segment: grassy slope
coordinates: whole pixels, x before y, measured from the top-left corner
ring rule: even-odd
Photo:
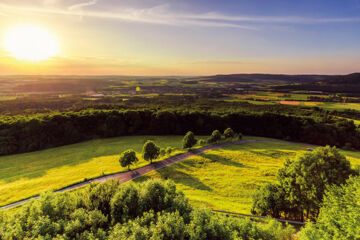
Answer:
[[[138,152],[140,152],[145,141],[152,138],[159,146],[164,147],[170,146],[180,148],[182,136],[131,136],[108,139],[94,140],[77,144],[35,152],[0,157],[0,205],[2,205],[26,198],[40,193],[45,191],[58,189],[84,180],[84,178],[93,178],[102,175],[126,170],[119,165],[118,158],[120,153],[125,150],[131,148]],[[148,162],[141,160],[135,165],[131,167],[134,168],[146,165]],[[174,154],[181,152],[177,151]]]
[[[252,143],[248,144],[231,146],[206,152],[200,156],[193,157],[160,170],[148,174],[134,181],[143,181],[149,178],[161,178],[174,180],[177,185],[186,195],[194,205],[202,207],[208,207],[220,210],[226,210],[243,213],[250,213],[251,205],[251,196],[254,190],[267,182],[276,181],[276,174],[278,169],[282,167],[286,158],[292,158],[298,153],[305,150],[307,146],[293,145],[285,143]],[[360,152],[342,152],[347,155],[353,166],[360,165]]]

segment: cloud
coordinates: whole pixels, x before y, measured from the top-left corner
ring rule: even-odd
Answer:
[[[307,17],[287,16],[283,17],[267,16],[266,17],[262,16],[243,16],[225,15],[220,13],[214,12],[204,13],[206,14],[192,15],[187,15],[183,17],[189,18],[207,20],[211,20],[228,21],[237,22],[260,23],[272,23],[295,24],[313,24],[330,23],[360,22],[360,17],[350,18],[311,18]]]
[[[97,4],[97,0],[91,0],[87,2],[86,2],[73,5],[68,8],[69,11],[77,10],[81,9],[85,7],[91,6]]]
[[[4,4],[0,4],[0,8],[3,12],[7,11],[16,14],[28,13],[62,15],[119,20],[117,21],[135,22],[166,25],[181,26],[217,27],[235,28],[251,30],[257,30],[262,29],[265,25],[274,24],[280,25],[293,24],[316,24],[339,23],[343,23],[360,22],[360,17],[350,18],[313,18],[293,16],[278,17],[276,16],[255,16],[231,15],[215,12],[198,13],[200,14],[184,12],[174,12],[168,4],[156,5],[158,6],[143,9],[133,8],[123,8],[116,11],[104,11],[84,10],[83,8],[97,4],[98,0],[91,0],[89,1],[73,5],[67,8],[43,7],[25,7],[16,5]]]

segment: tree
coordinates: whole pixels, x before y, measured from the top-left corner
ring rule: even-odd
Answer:
[[[128,167],[128,170],[130,170],[130,166],[136,162],[138,161],[138,159],[134,150],[129,149],[129,150],[123,152],[120,156],[119,162],[122,167]]]
[[[333,186],[329,187],[325,194],[323,203],[316,224],[309,223],[300,231],[299,236],[301,240],[324,239],[328,240],[347,239],[359,239],[360,227],[359,223],[360,221],[360,177],[351,177],[347,182],[347,183],[341,186]]]
[[[185,149],[193,147],[197,142],[197,140],[196,140],[193,132],[189,131],[184,137],[182,143],[183,141],[183,149]]]
[[[324,192],[327,186],[343,184],[351,174],[355,174],[355,171],[351,169],[349,161],[334,147],[327,146],[318,148],[311,152],[307,152],[299,155],[293,160],[286,161],[283,168],[279,170],[277,177],[281,185],[275,185],[271,184],[264,187],[256,192],[253,198],[253,212],[262,215],[270,215],[274,217],[279,217],[282,213],[288,218],[300,220],[309,219],[314,219],[318,216],[320,207],[322,203]]]
[[[323,200],[324,191],[328,185],[339,185],[344,183],[354,171],[351,169],[350,162],[334,147],[327,146],[318,148],[311,152],[307,152],[300,155],[293,161],[287,161],[284,168],[280,169],[278,173],[278,178],[282,187],[285,192],[286,200],[288,200],[290,204],[290,208],[299,209],[300,219],[303,220],[305,213],[307,219],[311,218],[314,219],[318,216],[320,206]]]
[[[220,140],[221,140],[221,136],[222,136],[219,130],[214,130],[208,141],[210,142],[208,143],[214,143]]]
[[[160,147],[157,146],[153,141],[149,140],[144,144],[143,148],[142,153],[143,158],[147,161],[150,161],[150,163],[159,156],[160,152]]]
[[[225,139],[226,137],[227,139],[230,138],[234,138],[235,137],[235,133],[231,128],[227,128],[224,132]]]
[[[252,214],[260,215],[265,216],[269,215],[275,218],[279,218],[283,212],[285,212],[288,204],[285,198],[285,193],[280,185],[276,184],[269,183],[257,190],[256,190],[253,196],[252,195],[253,201],[253,205],[251,210]]]

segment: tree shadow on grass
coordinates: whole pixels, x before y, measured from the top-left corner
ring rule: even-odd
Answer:
[[[167,167],[169,168],[164,168],[156,170],[161,179],[174,181],[177,184],[181,184],[189,187],[192,188],[205,191],[213,191],[210,187],[206,185],[197,178],[177,169],[174,167]],[[134,178],[134,182],[143,182],[147,180],[152,179],[153,178],[147,175],[144,175],[140,177],[135,179]]]
[[[209,159],[213,162],[216,162],[224,165],[236,167],[241,168],[251,168],[241,163],[230,160],[232,159],[227,159],[221,156],[214,154],[204,153],[200,155],[203,157]]]
[[[295,153],[283,152],[284,151],[272,150],[263,150],[261,151],[248,151],[251,153],[260,156],[268,157],[273,158],[287,157],[294,155],[296,155]]]

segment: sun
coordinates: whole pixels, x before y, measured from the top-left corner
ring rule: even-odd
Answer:
[[[9,53],[13,57],[20,60],[35,62],[43,61],[55,56],[59,53],[58,41],[55,36],[45,29],[41,27],[37,26],[29,25],[19,25],[11,28],[5,33],[3,45],[5,51]]]

